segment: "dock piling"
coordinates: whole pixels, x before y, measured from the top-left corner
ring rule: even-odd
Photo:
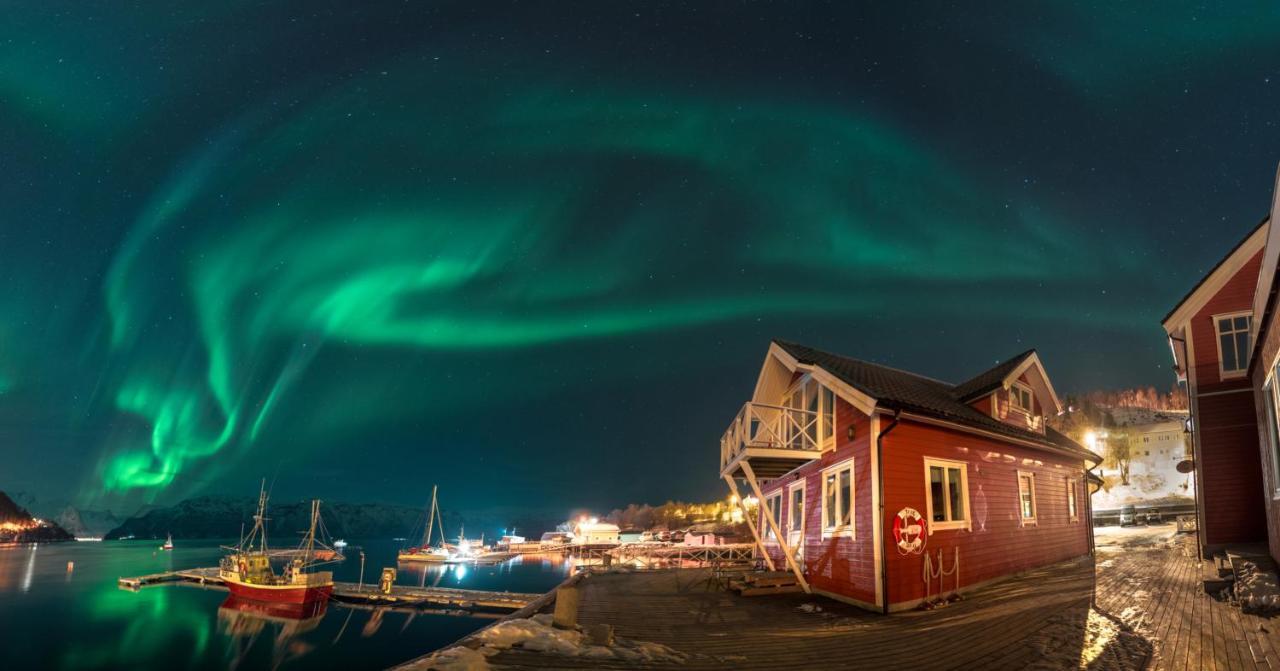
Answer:
[[[577,585],[564,585],[556,589],[555,604],[553,618],[553,626],[560,629],[576,629],[580,595]]]

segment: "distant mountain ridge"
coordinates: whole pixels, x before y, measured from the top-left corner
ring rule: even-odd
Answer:
[[[257,500],[249,498],[203,496],[185,500],[173,506],[155,508],[125,521],[105,534],[104,539],[110,540],[128,537],[145,538],[163,538],[170,533],[175,538],[236,538],[253,523]],[[407,537],[421,520],[424,511],[419,508],[389,504],[326,503],[321,505],[321,516],[328,532],[332,537],[373,538]],[[268,504],[268,534],[286,544],[309,527],[310,501]]]

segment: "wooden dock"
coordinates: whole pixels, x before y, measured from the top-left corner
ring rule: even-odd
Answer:
[[[458,610],[477,612],[516,612],[543,596],[542,594],[393,585],[389,593],[380,592],[376,583],[360,585],[346,582],[336,582],[330,600],[341,603],[404,608]],[[123,589],[136,590],[146,587],[167,584],[200,586],[212,589],[227,589],[215,568],[197,568],[131,577],[118,578],[118,586]]]

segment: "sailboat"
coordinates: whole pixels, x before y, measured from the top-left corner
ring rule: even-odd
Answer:
[[[406,549],[398,553],[397,560],[407,562],[432,562],[439,563],[448,561],[450,556],[446,546],[442,519],[439,512],[437,496],[437,486],[433,485],[433,489],[430,509],[427,516],[425,533],[420,547]],[[431,547],[431,539],[437,518],[441,522],[438,526],[440,538],[440,545],[436,548]]]
[[[327,562],[318,560],[318,556],[329,556],[342,559],[332,548],[317,540],[317,528],[323,528],[319,513],[320,501],[312,500],[310,527],[296,550],[272,551],[267,544],[265,518],[267,499],[264,482],[252,530],[237,546],[227,548],[230,552],[221,560],[219,575],[233,596],[264,602],[302,604],[327,600],[332,592],[334,583],[332,572],[312,570]],[[278,574],[272,564],[273,559],[284,559],[283,571]]]
[[[159,549],[163,551],[173,550],[174,546],[171,533],[169,533],[165,542]]]

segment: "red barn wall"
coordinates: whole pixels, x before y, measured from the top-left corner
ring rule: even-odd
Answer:
[[[1090,528],[1085,505],[1084,462],[936,426],[905,420],[884,437],[885,526],[889,603],[909,607],[925,596],[922,554],[902,555],[891,539],[892,519],[904,507],[914,508],[927,518],[924,457],[968,462],[969,504],[972,530],[936,530],[928,536],[925,551],[931,554],[936,567],[939,549],[946,569],[953,567],[955,549],[959,547],[961,588],[1018,572],[1088,554]],[[1037,524],[1025,527],[1020,524],[1017,473],[1020,469],[1036,473]],[[1076,488],[1078,520],[1072,522],[1068,514],[1067,482]],[[946,578],[946,589],[952,589],[955,578]]]

